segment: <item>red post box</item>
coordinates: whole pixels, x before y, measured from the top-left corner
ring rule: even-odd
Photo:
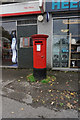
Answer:
[[[33,74],[36,79],[40,80],[46,78],[46,41],[48,37],[48,35],[40,34],[36,34],[31,36],[33,40]]]

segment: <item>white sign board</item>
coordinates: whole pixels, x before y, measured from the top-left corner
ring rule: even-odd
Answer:
[[[39,1],[33,1],[29,2],[24,2],[20,3],[8,4],[0,5],[0,17],[1,15],[4,16],[15,15],[28,14],[33,14],[39,12],[37,13],[41,13],[39,6]]]

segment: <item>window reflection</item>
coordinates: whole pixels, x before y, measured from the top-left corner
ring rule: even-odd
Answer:
[[[73,19],[68,20],[70,21],[69,28],[69,32],[73,34],[71,35],[78,35],[78,28],[79,22],[78,24],[78,19],[74,19],[74,22],[73,20]],[[71,22],[72,20],[73,22]]]
[[[66,35],[67,33],[68,32],[63,32],[68,29],[68,28],[67,24],[63,24],[63,20],[61,19],[57,19],[59,20],[54,20],[53,25],[53,33],[56,35]],[[64,19],[67,21],[68,21],[68,19]]]

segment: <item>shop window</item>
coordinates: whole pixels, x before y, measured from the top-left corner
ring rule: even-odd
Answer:
[[[58,20],[54,20],[53,25],[53,34],[56,35],[67,35],[67,33],[69,30],[67,24],[63,24],[64,20],[68,22],[68,19],[63,19],[65,20],[61,19],[56,19]]]
[[[67,18],[69,19],[57,19],[53,20],[53,58],[52,56],[53,62],[53,67],[78,67],[80,66],[80,58],[76,57],[78,56],[80,56],[80,50],[79,52],[80,48],[80,28],[79,30],[80,26],[80,18],[69,18],[71,19]],[[77,66],[77,62],[79,63]],[[75,57],[73,57],[74,55]]]
[[[80,43],[80,18],[76,18],[74,19],[70,19],[69,22],[70,20],[69,25],[69,33],[71,33],[73,37],[74,40],[75,38],[75,41]]]
[[[54,31],[53,36],[53,67],[68,67],[69,52],[69,36],[68,35],[69,29],[67,25],[68,24],[63,24],[63,19],[56,19],[58,20],[54,20],[53,23],[53,33]],[[64,19],[67,21],[68,23],[68,19]]]
[[[69,40],[68,36],[64,35],[54,35],[53,40],[54,40],[53,47],[53,67],[68,67],[69,51]]]
[[[1,36],[2,44],[2,61],[3,65],[12,65],[12,52],[11,48],[12,40],[12,35],[11,34],[13,30],[16,30],[16,22],[14,21],[10,22],[3,22],[1,26],[2,30],[2,38]]]
[[[34,46],[33,45],[32,38],[30,37],[20,37],[20,48],[25,48]]]

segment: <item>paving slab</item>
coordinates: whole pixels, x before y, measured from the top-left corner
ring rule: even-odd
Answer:
[[[3,104],[4,102],[3,107],[3,112],[2,110],[3,114],[3,118],[78,118],[78,112],[75,110],[63,110],[56,112],[53,110],[48,109],[42,106],[43,107],[34,108],[31,106],[23,103],[17,102],[19,101],[12,100],[8,98],[3,97]]]
[[[52,85],[51,83],[47,84],[45,84],[38,82],[32,83],[28,81],[26,76],[32,73],[34,71],[31,69],[2,69],[2,91],[1,95],[3,96],[3,105],[2,103],[3,109],[3,117],[7,118],[8,114],[11,118],[15,116],[15,118],[18,117],[18,118],[22,116],[23,118],[27,117],[31,118],[36,117],[34,118],[40,117],[38,118],[44,117],[53,118],[57,118],[57,115],[60,119],[62,117],[66,118],[65,117],[78,117],[78,93],[80,81],[79,78],[79,72],[57,71],[48,70],[47,73],[48,76],[55,76],[56,78],[56,80],[54,80],[54,84]],[[20,107],[18,110],[16,104],[23,105],[23,110],[20,111]],[[12,107],[13,109],[12,113],[8,113],[8,111],[12,112],[11,111]],[[25,113],[29,110],[27,109],[30,109],[30,112]],[[38,113],[36,114],[37,111],[39,111],[39,115]],[[16,111],[15,113],[14,115],[14,111]],[[8,107],[9,110],[7,110]],[[31,111],[33,110],[34,112]],[[23,111],[25,112],[21,112],[22,111]],[[26,106],[26,108],[24,107]],[[43,114],[42,112],[43,110]],[[24,109],[25,108],[25,111]],[[74,113],[74,116],[73,115]]]

